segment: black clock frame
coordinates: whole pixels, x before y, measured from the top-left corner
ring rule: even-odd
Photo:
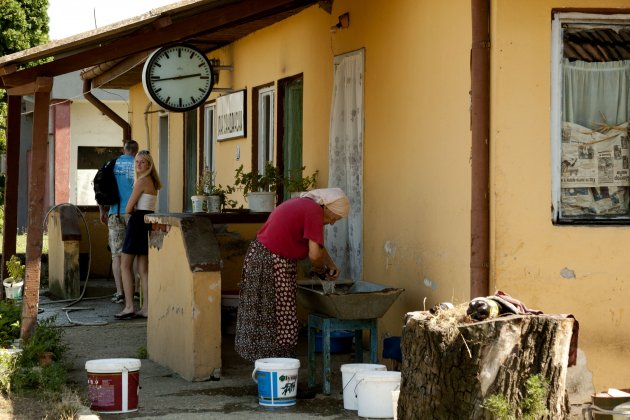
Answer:
[[[144,81],[144,86],[151,99],[161,107],[172,112],[187,112],[197,108],[203,104],[209,96],[213,89],[215,80],[214,69],[211,60],[199,49],[189,44],[175,44],[161,47],[152,53],[143,69]],[[210,70],[210,86],[208,90],[200,100],[190,106],[181,108],[175,107],[165,103],[156,95],[150,83],[150,71],[155,61],[163,51],[172,49],[181,47],[193,50],[202,56]]]

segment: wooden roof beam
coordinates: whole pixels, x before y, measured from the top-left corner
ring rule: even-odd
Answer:
[[[210,9],[177,21],[165,27],[146,32],[117,39],[108,44],[103,44],[50,62],[2,76],[3,87],[8,88],[26,84],[41,76],[55,76],[68,73],[105,62],[122,58],[143,51],[148,51],[164,45],[182,41],[194,36],[215,31],[224,28],[311,4],[313,0],[267,0],[263,2],[247,2],[231,3],[215,9]]]
[[[19,86],[7,89],[8,94],[12,96],[21,96],[32,95],[36,93],[45,92],[51,92],[53,85],[53,78],[49,77],[38,77],[35,81]]]
[[[145,61],[149,55],[147,51],[141,53],[135,54],[122,61],[110,69],[99,74],[93,72],[92,82],[94,87],[98,88],[128,72]],[[88,79],[89,74],[81,74],[82,79]]]

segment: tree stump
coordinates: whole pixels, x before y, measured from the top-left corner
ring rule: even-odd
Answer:
[[[496,394],[504,396],[515,411],[516,418],[522,418],[522,401],[526,394],[525,383],[532,375],[541,374],[549,384],[543,398],[548,413],[541,418],[556,419],[567,418],[570,409],[565,385],[569,350],[574,320],[560,316],[540,315],[513,315],[472,323],[459,308],[449,311],[440,311],[435,316],[426,311],[408,313],[402,336],[402,349],[403,357],[401,387],[398,405],[398,419],[412,419],[477,419],[492,418],[490,414],[482,405],[487,397]]]

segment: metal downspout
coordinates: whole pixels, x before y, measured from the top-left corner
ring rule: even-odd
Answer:
[[[470,290],[471,298],[489,295],[489,256],[490,252],[489,171],[490,156],[489,150],[490,96],[490,0],[471,0],[472,34],[471,61],[471,126],[472,136],[471,159],[471,248],[470,273],[471,277]]]
[[[123,129],[123,142],[131,139],[131,127],[129,123],[122,118],[117,114],[110,108],[102,102],[91,93],[91,85],[92,83],[91,78],[83,81],[83,94],[86,99],[104,114]]]

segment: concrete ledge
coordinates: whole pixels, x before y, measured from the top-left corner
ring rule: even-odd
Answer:
[[[214,227],[213,222],[219,220],[224,223],[247,224],[252,228],[266,220],[268,214],[245,215],[241,214],[182,214],[150,214],[145,216],[145,222],[152,224],[149,251],[149,287],[148,300],[149,316],[147,322],[147,348],[150,359],[173,370],[188,381],[201,381],[221,376],[221,293],[223,286],[223,258],[227,258],[230,276],[237,277],[242,266],[242,257],[249,242],[238,235],[225,232],[224,226]],[[237,287],[236,281],[230,282],[230,287]]]

